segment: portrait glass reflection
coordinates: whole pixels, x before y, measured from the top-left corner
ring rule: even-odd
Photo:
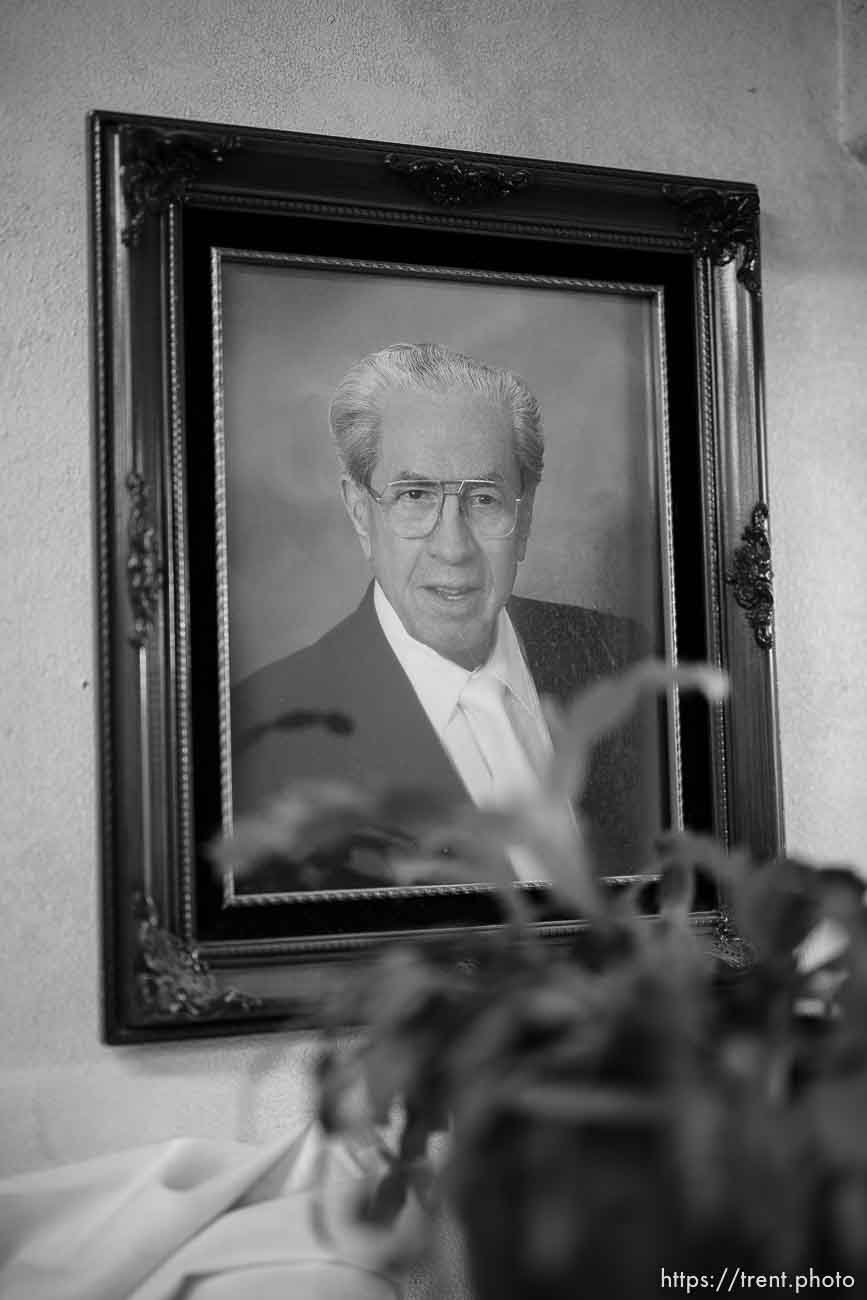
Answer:
[[[221,582],[224,825],[300,780],[339,779],[376,788],[401,785],[494,807],[531,794],[551,754],[545,699],[558,701],[649,654],[673,656],[670,520],[660,295],[653,287],[377,265],[222,251],[214,265],[220,344],[217,353],[218,564]],[[601,875],[640,873],[654,834],[678,815],[672,727],[652,704],[596,749],[579,815]],[[229,896],[284,902],[310,888],[301,863],[296,873],[286,866],[226,884]],[[378,867],[359,876],[350,859],[317,876],[316,889],[391,888],[387,848],[379,844]],[[515,881],[541,884],[530,860],[514,855]]]

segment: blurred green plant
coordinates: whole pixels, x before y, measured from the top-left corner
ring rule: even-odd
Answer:
[[[499,811],[438,803],[420,791],[365,792],[339,784],[298,787],[239,825],[233,840],[214,847],[215,859],[242,871],[275,856],[296,862],[385,831],[398,882],[469,876],[495,887],[506,923],[493,934],[458,933],[444,943],[391,947],[328,1008],[331,1026],[318,1066],[319,1116],[326,1132],[378,1152],[379,1164],[357,1207],[361,1220],[380,1229],[399,1225],[408,1207],[421,1205],[435,1220],[444,1195],[465,1235],[472,1283],[479,1300],[658,1295],[661,1267],[717,1280],[724,1271],[847,1274],[862,1291],[867,1277],[867,929],[863,881],[850,868],[813,866],[787,859],[760,864],[693,833],[662,835],[647,869],[656,880],[656,916],[641,916],[639,886],[616,895],[596,878],[574,810],[595,741],[631,713],[643,691],[699,689],[716,702],[726,691],[723,677],[709,669],[646,662],[581,695],[563,712],[549,712],[555,750],[541,796]],[[574,943],[553,945],[539,937],[507,860],[516,845],[533,854],[556,896],[587,924]],[[699,875],[714,878],[752,959],[743,967],[714,960],[690,917]],[[432,1137],[448,1133],[446,1153],[432,1158]]]

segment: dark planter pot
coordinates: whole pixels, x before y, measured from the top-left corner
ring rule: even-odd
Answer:
[[[698,1107],[695,1115],[716,1128],[708,1143],[708,1163],[692,1167],[680,1118],[629,1125],[580,1125],[543,1119],[499,1115],[474,1150],[462,1150],[452,1178],[453,1204],[465,1238],[467,1270],[477,1300],[658,1300],[668,1274],[703,1276],[711,1292],[725,1268],[763,1275],[784,1268],[832,1272],[842,1265],[825,1242],[803,1230],[815,1221],[810,1203],[822,1199],[808,1167],[799,1179],[777,1162],[774,1140],[764,1145],[737,1107],[712,1114]]]

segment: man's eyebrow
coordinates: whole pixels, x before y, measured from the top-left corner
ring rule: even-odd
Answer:
[[[473,481],[485,481],[505,483],[506,479],[502,473],[496,470],[474,474],[467,475],[462,479],[450,479],[440,480],[436,476],[407,469],[400,469],[389,481],[394,482],[401,481],[450,482]]]

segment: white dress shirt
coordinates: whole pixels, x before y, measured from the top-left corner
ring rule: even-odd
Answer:
[[[495,643],[486,663],[470,672],[409,635],[379,584],[374,584],[374,604],[383,632],[411,683],[426,714],[473,801],[480,806],[505,805],[515,794],[532,794],[539,786],[539,776],[553,748],[536,690],[516,634],[504,608],[498,616]]]

